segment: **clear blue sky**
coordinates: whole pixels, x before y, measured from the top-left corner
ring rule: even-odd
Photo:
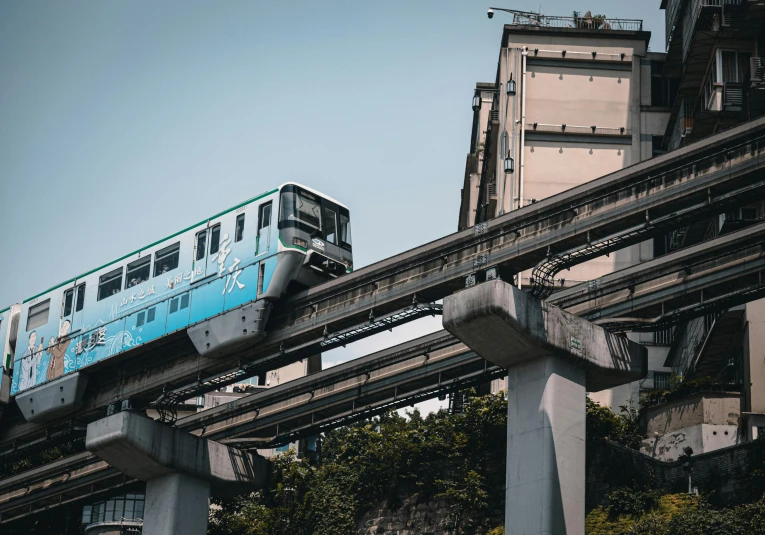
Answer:
[[[280,2],[250,1],[4,0],[0,3],[0,238],[0,309],[181,229],[285,181],[297,181],[321,190],[351,207],[356,268],[456,231],[465,158],[470,139],[472,89],[477,81],[494,81],[502,27],[511,18],[499,12],[491,22],[485,15],[489,3],[469,0],[303,1]],[[541,4],[543,14],[568,16],[575,9],[621,18],[641,18],[653,35],[653,50],[663,50],[663,15],[658,2],[554,0]],[[440,328],[437,319],[416,323],[325,355],[325,366]],[[538,11],[539,2],[491,0],[493,6]]]
[[[486,19],[487,3],[464,0],[310,1],[82,1],[4,0],[0,5],[0,206],[3,224],[0,234],[0,309],[180,229],[284,181],[296,180],[325,192],[351,207],[357,268],[455,231],[471,118],[470,102],[475,81],[493,81],[504,14]],[[658,2],[556,0],[542,3],[543,13],[569,15],[574,8],[615,17],[645,19],[655,50],[663,49],[663,15]],[[539,9],[539,2],[492,2],[505,8]]]

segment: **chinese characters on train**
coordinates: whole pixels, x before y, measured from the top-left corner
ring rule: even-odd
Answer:
[[[226,275],[226,282],[222,292],[222,296],[228,290],[229,294],[235,287],[241,290],[246,286],[237,280],[241,272],[239,267],[240,259],[235,257],[232,264],[228,269],[228,274],[226,271],[225,261],[231,250],[229,246],[231,243],[231,239],[228,234],[224,234],[220,249],[210,260],[218,262],[218,276],[220,278]]]

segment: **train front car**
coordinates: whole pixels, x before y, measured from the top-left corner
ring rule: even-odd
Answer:
[[[278,228],[279,236],[277,268],[275,272],[272,293],[266,294],[266,298],[278,298],[277,292],[288,293],[292,290],[301,290],[321,283],[351,271],[353,267],[352,258],[351,231],[349,211],[344,205],[318,192],[297,184],[285,184],[280,189]]]
[[[188,334],[200,355],[217,357],[252,345],[266,335],[268,318],[273,304],[284,296],[327,281],[353,270],[350,220],[348,208],[335,200],[312,189],[295,183],[288,183],[281,186],[258,204],[258,225],[254,247],[254,258],[249,262],[257,264],[257,298],[243,306],[189,327]]]
[[[257,263],[257,300],[188,328],[188,334],[200,355],[217,357],[251,345],[265,336],[269,314],[274,302],[287,295],[327,281],[353,270],[350,220],[348,208],[331,198],[305,186],[289,182],[279,187],[277,194],[258,206],[258,227],[255,246],[255,257],[252,261]],[[268,227],[260,227],[265,221]],[[277,225],[271,224],[276,219]]]

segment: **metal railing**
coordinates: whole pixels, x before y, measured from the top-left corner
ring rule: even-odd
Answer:
[[[576,17],[546,16],[541,14],[531,13],[514,13],[513,25],[536,26],[556,28],[575,28],[609,30],[630,31],[642,31],[643,20],[616,19],[594,16],[589,17],[581,16]]]
[[[665,10],[665,32],[666,46],[668,50],[675,29],[679,20],[682,11],[681,8],[687,4],[687,0],[669,0],[669,1]]]
[[[738,6],[742,4],[742,0],[690,0],[690,4],[686,8],[682,23],[683,39],[683,59],[686,60],[689,52],[693,47],[691,46],[695,32],[698,30],[704,31],[714,29],[716,23],[720,27],[723,23],[724,11],[727,6]],[[710,11],[704,11],[704,8],[720,8]]]
[[[765,78],[765,58],[755,57],[750,57],[750,64],[749,79],[751,83],[762,83]]]

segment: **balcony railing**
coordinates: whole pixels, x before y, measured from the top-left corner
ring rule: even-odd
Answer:
[[[665,10],[665,30],[666,46],[668,49],[672,38],[674,30],[678,23],[682,8],[687,2],[687,0],[669,0]]]
[[[750,64],[749,79],[752,84],[758,84],[763,83],[765,76],[765,58],[755,57],[750,57]]]
[[[706,31],[719,28],[730,17],[725,17],[725,9],[741,5],[744,0],[690,0],[685,10],[682,26],[683,36],[683,60],[687,59],[688,54],[692,48],[691,46],[695,32],[698,30]],[[704,9],[706,8],[719,8],[717,9]]]
[[[643,20],[617,19],[599,17],[586,17],[582,16],[576,17],[545,16],[540,14],[524,13],[514,13],[513,25],[549,27],[552,28],[575,28],[628,31],[642,31]]]

